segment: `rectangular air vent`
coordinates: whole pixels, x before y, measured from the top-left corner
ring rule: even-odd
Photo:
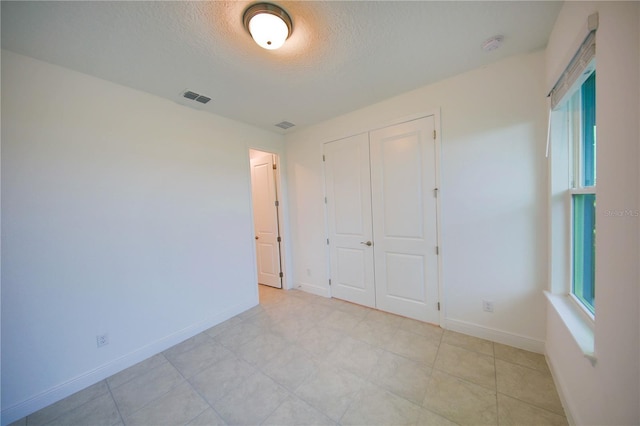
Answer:
[[[187,91],[183,93],[183,96],[188,99],[195,100],[199,95],[196,93],[191,91]]]
[[[183,97],[188,99],[191,100],[204,104],[208,103],[211,99],[210,97],[194,92],[189,90],[185,90],[182,94]]]
[[[292,123],[287,121],[283,121],[274,125],[285,130],[294,126],[296,125]]]

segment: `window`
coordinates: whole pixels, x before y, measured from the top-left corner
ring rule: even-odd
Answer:
[[[569,190],[571,197],[571,216],[572,224],[570,228],[571,236],[571,293],[591,314],[595,314],[595,252],[596,230],[595,216],[596,196],[596,110],[595,105],[596,89],[596,74],[593,70],[568,101],[569,119],[570,156],[571,186]]]
[[[549,93],[549,122],[547,144],[547,155],[550,174],[548,183],[549,231],[549,291],[545,292],[550,308],[554,310],[586,357],[594,364],[596,360],[594,349],[594,333],[596,320],[596,287],[601,288],[602,282],[596,283],[596,257],[602,248],[597,236],[596,209],[603,206],[597,206],[597,167],[596,98],[597,72],[596,43],[598,16],[594,14],[588,17],[584,39]],[[596,242],[600,245],[596,254]]]

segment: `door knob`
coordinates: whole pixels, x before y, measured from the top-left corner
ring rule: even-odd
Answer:
[[[371,241],[367,241],[365,242],[361,242],[359,243],[365,245],[369,246],[372,246],[372,242]]]
[[[258,240],[260,238],[257,236],[255,236],[255,240]]]

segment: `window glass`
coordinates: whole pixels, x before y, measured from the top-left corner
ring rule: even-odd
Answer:
[[[596,131],[595,78],[595,72],[593,72],[587,80],[583,84],[581,88],[582,133],[582,151],[581,160],[583,167],[582,186],[585,187],[595,186],[596,180]]]
[[[594,71],[583,83],[570,102],[573,112],[570,116],[571,126],[571,139],[573,143],[573,157],[572,161],[573,175],[571,194],[572,198],[572,281],[571,292],[591,313],[595,315],[595,284],[596,198],[596,75]]]
[[[595,207],[596,199],[595,194],[573,194],[573,245],[574,249],[573,258],[573,293],[593,314],[595,309],[595,225]]]

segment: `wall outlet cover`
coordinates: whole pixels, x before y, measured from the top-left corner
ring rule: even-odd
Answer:
[[[107,345],[109,343],[108,334],[104,334],[96,336],[97,348]]]

